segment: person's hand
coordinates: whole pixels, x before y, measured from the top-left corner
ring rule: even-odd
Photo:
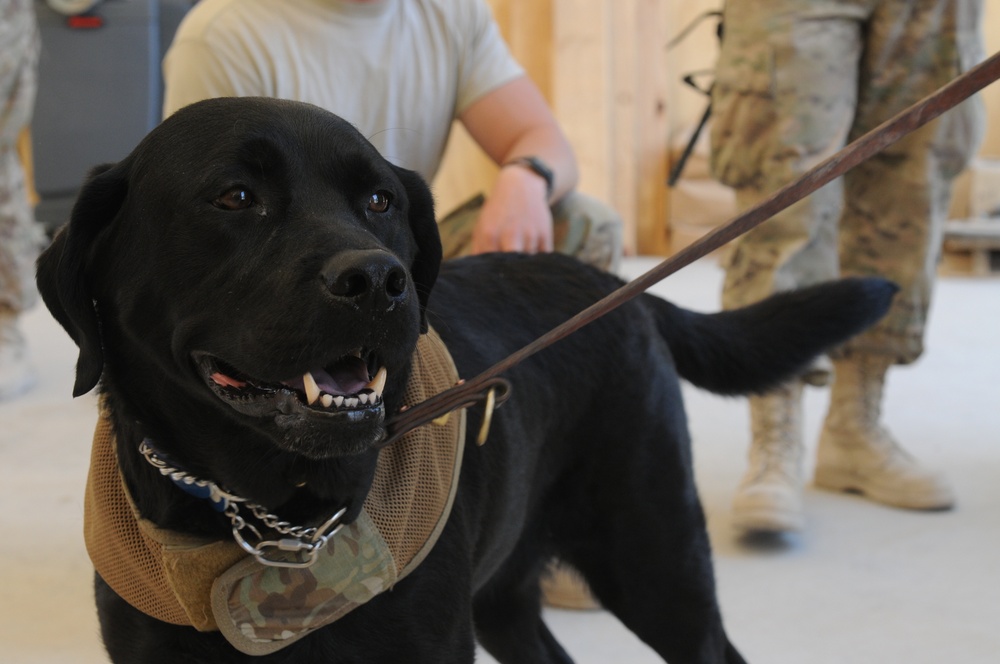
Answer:
[[[502,167],[492,191],[485,201],[473,233],[472,253],[476,254],[497,251],[523,252],[528,253],[549,252],[553,250],[553,222],[546,196],[546,183],[541,177],[527,169],[517,166]]]

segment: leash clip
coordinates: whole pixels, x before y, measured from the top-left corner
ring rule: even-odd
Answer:
[[[316,544],[292,538],[283,538],[279,540],[264,540],[252,546],[234,527],[234,537],[243,550],[252,555],[258,563],[267,566],[298,569],[311,567],[316,561],[320,550],[326,543],[326,539]],[[268,553],[272,551],[280,553],[295,554],[305,551],[304,558],[294,557],[290,558],[280,557],[269,557]]]
[[[238,517],[233,520],[233,536],[238,545],[259,563],[266,566],[299,569],[308,568],[315,563],[321,550],[327,545],[328,541],[340,531],[344,524],[340,522],[347,509],[343,507],[322,525],[314,530],[309,528],[302,536],[285,537],[274,540],[264,540],[258,529]],[[248,541],[241,531],[245,528],[250,530],[259,541],[255,544]]]

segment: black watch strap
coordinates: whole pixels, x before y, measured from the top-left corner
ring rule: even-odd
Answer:
[[[527,168],[535,173],[545,180],[546,186],[546,200],[551,199],[554,189],[554,171],[549,167],[540,159],[534,156],[522,156],[509,160],[503,164],[504,167],[512,165],[521,166]]]

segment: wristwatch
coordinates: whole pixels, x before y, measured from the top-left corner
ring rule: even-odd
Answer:
[[[536,156],[522,156],[510,160],[504,163],[503,167],[514,165],[525,167],[532,171],[543,179],[546,184],[546,200],[550,199],[554,190],[554,171]]]

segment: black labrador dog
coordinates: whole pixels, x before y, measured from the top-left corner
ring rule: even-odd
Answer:
[[[233,519],[174,485],[139,452],[144,440],[153,441],[165,458],[293,523],[316,524],[344,507],[346,524],[356,518],[370,488],[388,417],[400,410],[415,343],[429,325],[442,336],[462,377],[474,376],[622,285],[619,279],[560,255],[485,255],[442,263],[430,190],[417,175],[389,164],[348,122],[310,105],[263,99],[218,99],[192,104],[160,124],[124,161],[95,169],[83,188],[70,219],[38,262],[38,283],[46,305],[80,348],[74,395],[100,387],[115,432],[117,463],[140,516],[164,529],[218,541],[233,539]],[[780,295],[748,308],[709,315],[686,311],[650,295],[641,296],[508,371],[513,394],[495,413],[486,445],[474,445],[483,409],[473,407],[454,506],[436,544],[412,574],[335,621],[271,654],[247,655],[231,646],[219,632],[163,622],[134,608],[97,576],[96,594],[103,639],[114,662],[326,662],[350,663],[473,662],[476,640],[504,664],[572,662],[541,620],[538,579],[553,555],[580,569],[601,604],[669,663],[743,663],[726,636],[716,602],[709,544],[695,485],[679,377],[725,395],[764,390],[800,371],[815,355],[869,326],[884,314],[896,287],[874,279],[848,279]],[[309,372],[333,398],[317,399],[299,378]]]

